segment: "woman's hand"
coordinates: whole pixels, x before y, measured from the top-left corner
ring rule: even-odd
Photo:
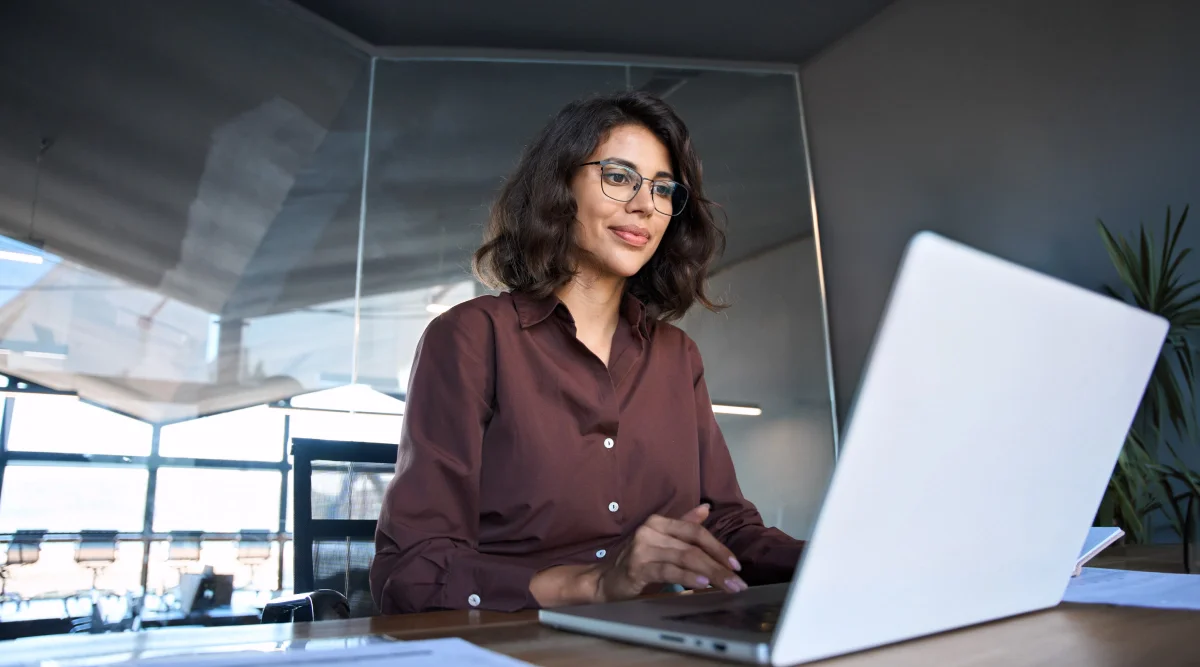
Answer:
[[[596,588],[596,601],[601,602],[615,601],[636,597],[648,587],[657,584],[677,584],[689,589],[702,589],[711,585],[729,592],[745,590],[748,586],[734,572],[742,569],[735,556],[703,527],[702,522],[708,517],[708,505],[700,505],[678,520],[654,515],[638,528],[633,537],[607,567],[600,566]]]
[[[700,505],[677,520],[655,515],[638,528],[633,537],[611,561],[598,565],[567,565],[551,567],[536,574],[530,584],[531,593],[543,607],[616,601],[637,597],[654,584],[676,584],[692,589],[706,588],[711,585],[730,592],[745,590],[748,586],[734,572],[742,568],[731,552],[717,541],[702,525],[709,512],[709,505]]]

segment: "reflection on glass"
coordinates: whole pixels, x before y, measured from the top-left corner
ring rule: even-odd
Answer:
[[[400,391],[405,390],[417,343],[433,315],[456,303],[483,293],[471,277],[471,255],[480,242],[490,202],[524,148],[550,115],[571,99],[625,87],[625,67],[568,65],[547,63],[381,61],[377,64],[370,150],[371,162],[367,192],[361,333],[359,343],[359,382],[375,385],[376,380]]]
[[[826,486],[834,452],[833,413],[826,363],[823,309],[795,75],[655,68],[632,68],[631,85],[663,96],[687,123],[704,166],[706,197],[718,203],[727,222],[727,247],[710,276],[709,291],[732,307],[717,315],[696,307],[679,323],[696,342],[705,359],[707,386],[715,403],[758,406],[761,416],[718,415],[743,490],[758,506],[766,522],[801,538],[808,537]]]
[[[284,414],[265,405],[244,409],[164,426],[160,435],[160,455],[167,457],[177,457],[269,461],[278,461],[282,458],[284,442]]]
[[[37,451],[46,452],[138,456],[150,455],[152,427],[148,424],[93,405],[86,404],[71,397],[26,395],[14,399],[13,417],[7,445],[10,451]]]
[[[142,530],[148,475],[147,469],[129,466],[71,465],[22,465],[9,462],[4,471],[3,488],[0,497],[0,533],[8,533],[18,530],[45,530],[53,532],[72,532],[84,529],[138,532]]]
[[[353,299],[369,70],[367,56],[320,28],[266,3],[198,3],[169,8],[155,2],[133,2],[106,9],[86,3],[36,2],[0,23],[0,41],[6,54],[20,54],[30,86],[10,77],[0,82],[0,144],[9,147],[0,180],[0,233],[10,238],[0,249],[9,251],[33,237],[45,245],[39,265],[0,255],[0,345],[0,369],[56,389],[76,390],[83,398],[151,422],[164,423],[256,405],[326,385],[320,375],[349,373],[354,319],[342,305]],[[155,104],[134,103],[130,94],[93,95],[95,80],[111,91],[155,91]],[[305,346],[290,344],[295,331],[305,331]],[[43,120],[71,118],[67,125]]]
[[[236,470],[165,467],[158,470],[153,526],[155,532],[182,531],[233,532],[246,529],[276,530],[279,523],[281,472],[272,470]]]

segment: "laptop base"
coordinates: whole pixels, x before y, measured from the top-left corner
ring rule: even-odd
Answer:
[[[710,592],[631,600],[626,602],[540,610],[539,619],[543,624],[560,629],[622,641],[751,664],[770,664],[770,644],[774,626],[788,590],[787,583],[753,588],[738,594]],[[755,618],[762,618],[765,625],[754,631],[748,623]]]

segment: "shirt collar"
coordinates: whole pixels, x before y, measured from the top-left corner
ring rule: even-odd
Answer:
[[[525,329],[545,321],[563,303],[553,294],[542,298],[523,292],[514,290],[511,294],[521,328]],[[649,337],[649,324],[645,305],[636,297],[626,292],[623,299],[621,311],[627,322],[644,337]],[[570,319],[569,314],[564,307],[564,314]]]

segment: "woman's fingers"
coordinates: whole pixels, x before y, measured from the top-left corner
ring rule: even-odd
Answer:
[[[658,532],[698,547],[719,563],[723,564],[733,571],[741,571],[741,566],[732,552],[723,545],[706,529],[702,525],[658,516],[654,516],[646,522],[646,525]]]
[[[688,523],[701,524],[709,517],[710,507],[706,502],[691,510],[681,517],[680,520]]]
[[[666,583],[677,583],[695,588],[702,588],[712,585],[730,592],[737,592],[746,588],[746,584],[734,573],[710,557],[699,548],[676,539],[665,536],[661,545],[646,546],[639,555],[638,562],[644,567],[643,572],[651,571],[662,564],[668,564],[680,569],[691,578],[687,581],[671,581]]]

